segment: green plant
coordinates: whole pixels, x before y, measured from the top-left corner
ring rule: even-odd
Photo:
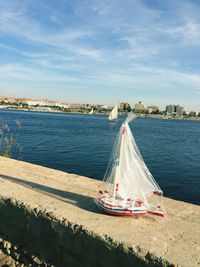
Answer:
[[[22,157],[22,150],[23,148],[21,144],[19,143],[18,142],[18,137],[21,126],[20,122],[19,121],[15,121],[15,125],[13,127],[9,127],[9,126],[7,122],[3,123],[0,128],[0,155],[2,156],[9,157],[9,158],[13,157],[13,153],[15,153],[16,154],[18,159],[21,159]]]

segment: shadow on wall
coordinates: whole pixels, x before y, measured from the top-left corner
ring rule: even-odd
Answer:
[[[49,196],[51,197],[70,204],[75,205],[85,210],[96,213],[102,213],[97,208],[92,198],[88,196],[82,195],[75,193],[61,190],[50,187],[40,184],[34,182],[26,181],[25,180],[14,177],[9,176],[0,174],[0,178],[2,178],[16,184],[18,184],[35,191]]]

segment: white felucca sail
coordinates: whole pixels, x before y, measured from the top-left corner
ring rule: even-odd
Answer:
[[[93,114],[94,112],[94,110],[92,108],[90,112],[89,113],[89,114]]]
[[[114,122],[117,120],[118,116],[118,104],[116,104],[112,110],[108,118],[109,121]]]
[[[105,176],[104,175],[102,190],[99,191],[99,196],[95,201],[99,208],[108,213],[116,215],[127,216],[152,215],[156,215],[160,217],[164,217],[164,212],[165,210],[162,204],[162,191],[154,179],[143,160],[129,126],[129,122],[136,118],[136,114],[130,113],[121,127],[112,152]]]

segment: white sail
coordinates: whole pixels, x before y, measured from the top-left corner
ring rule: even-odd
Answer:
[[[112,110],[108,118],[109,121],[116,121],[118,117],[118,104],[116,104]]]
[[[89,113],[89,114],[93,114],[94,112],[92,108],[90,112]]]
[[[115,178],[118,185],[118,194],[122,199],[133,198],[140,199],[154,191],[161,191],[159,187],[155,182],[153,178],[142,159],[128,124],[126,121],[122,126],[121,131],[123,132],[121,135],[120,155],[119,161],[118,174]]]

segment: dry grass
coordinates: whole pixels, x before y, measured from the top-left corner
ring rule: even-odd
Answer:
[[[9,126],[7,122],[3,123],[0,128],[0,155],[3,156],[7,157],[12,158],[14,154],[17,155],[17,158],[20,159],[22,158],[22,150],[23,148],[21,144],[19,143],[18,142],[18,138],[21,127],[21,125],[19,121],[15,121],[15,125],[12,127]]]

